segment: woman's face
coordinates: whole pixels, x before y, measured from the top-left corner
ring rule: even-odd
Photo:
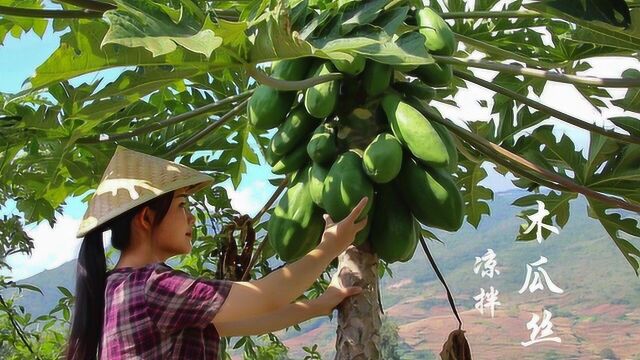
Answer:
[[[182,188],[174,191],[173,199],[169,209],[162,221],[155,230],[153,236],[156,246],[161,247],[163,251],[167,253],[169,257],[171,256],[190,253],[193,227],[195,220],[195,216],[190,212],[188,196],[186,194],[186,188]]]

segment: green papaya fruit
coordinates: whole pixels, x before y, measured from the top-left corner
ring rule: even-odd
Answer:
[[[399,81],[394,83],[393,87],[402,93],[406,96],[412,96],[417,98],[421,100],[428,101],[432,100],[435,96],[436,92],[434,88],[423,83],[419,80],[415,79],[411,82]]]
[[[271,144],[272,138],[269,143],[266,147],[264,155],[266,161],[270,166],[274,166],[282,156],[273,153],[271,149]]]
[[[407,73],[416,69],[420,65],[394,65],[393,68],[398,71],[405,73]]]
[[[321,209],[314,204],[309,193],[309,185],[307,171],[303,171],[300,178],[289,186],[276,206],[273,211],[273,215],[267,224],[268,240],[271,246],[284,262],[294,261],[305,255],[319,244],[325,226]]]
[[[272,173],[277,174],[285,174],[299,169],[303,167],[308,162],[309,158],[306,152],[306,146],[303,142],[303,144],[294,149],[290,152],[280,158],[272,167]]]
[[[394,187],[392,183],[388,183],[377,186],[377,193],[375,196],[376,208],[371,219],[372,225],[370,240],[373,248],[379,257],[389,263],[398,262],[406,262],[411,258],[417,246],[418,240],[415,225],[415,221],[409,208],[402,199],[399,193]]]
[[[337,155],[338,149],[337,149],[335,128],[324,122],[315,129],[306,147],[308,156],[316,163],[326,165],[333,162]]]
[[[430,52],[434,54],[441,55],[451,56],[456,49],[456,42],[454,33],[449,26],[440,15],[429,7],[425,7],[416,11],[416,21],[418,26],[420,27],[419,32],[425,36],[425,45]]]
[[[354,240],[352,244],[356,246],[362,245],[368,239],[371,232],[372,224],[372,216],[369,216],[366,223],[365,227],[356,234]],[[375,200],[372,206],[369,211],[369,215],[374,213],[376,207]],[[375,194],[374,197],[375,199]]]
[[[448,86],[451,82],[453,78],[453,70],[451,65],[447,64],[432,63],[432,64],[421,65],[416,69],[408,73],[416,77],[421,81],[427,85],[435,87],[444,87]]]
[[[263,85],[259,85],[249,99],[247,106],[247,113],[250,124],[255,128],[261,130],[266,130],[274,128],[282,124],[295,99],[297,91],[282,91]],[[306,76],[311,57],[283,60],[274,62],[271,75],[272,77],[284,80],[302,80]]]
[[[310,194],[312,199],[315,204],[322,208],[325,208],[322,204],[322,200],[324,181],[328,173],[329,169],[322,165],[317,163],[313,162],[309,169]]]
[[[377,135],[367,147],[364,152],[363,159],[363,168],[365,172],[373,182],[382,184],[389,182],[398,175],[402,164],[403,153],[401,143],[391,134],[384,132]]]
[[[435,108],[425,104],[412,96],[409,96],[406,101],[417,110],[423,114],[431,123],[433,127],[438,133],[444,143],[448,153],[449,159],[447,169],[450,173],[455,173],[458,169],[458,151],[454,140],[448,129],[443,125],[432,119],[429,114],[428,108],[442,117],[439,111]]]
[[[353,76],[360,74],[364,70],[365,66],[366,60],[363,56],[356,54],[351,62],[344,60],[339,60],[335,59],[331,60],[332,64],[341,72]]]
[[[327,117],[335,111],[340,88],[340,80],[331,80],[333,81],[324,82],[306,89],[304,99],[304,104],[308,113],[313,116],[321,119]],[[335,72],[335,68],[330,61],[324,61],[317,64],[308,77],[317,77]]]
[[[415,156],[419,159],[430,165],[440,167],[447,167],[450,161],[449,154],[445,144],[438,133],[434,128],[431,121],[427,120],[422,113],[401,99],[398,95],[390,93],[385,96],[382,101],[383,108],[391,125],[392,131],[401,133],[401,141],[410,151]]]
[[[304,106],[299,105],[292,109],[284,122],[273,136],[270,142],[270,148],[273,153],[281,156],[289,152],[300,145],[304,140],[309,138],[310,133],[319,125],[320,120],[308,114]]]
[[[422,224],[451,232],[456,231],[461,227],[464,216],[464,203],[460,192],[453,178],[445,169],[427,166],[421,166],[410,156],[405,155],[400,173],[394,181],[404,200],[411,210],[414,217]]]
[[[329,170],[324,182],[322,202],[326,211],[335,222],[340,221],[346,217],[360,201],[364,196],[368,197],[368,202],[357,220],[363,219],[369,212],[374,201],[373,197],[374,193],[373,186],[364,172],[362,168],[362,158],[355,150],[349,150],[340,154]]]
[[[367,60],[363,75],[363,86],[366,93],[370,96],[376,96],[383,93],[390,85],[393,72],[393,67],[390,65],[371,60]]]

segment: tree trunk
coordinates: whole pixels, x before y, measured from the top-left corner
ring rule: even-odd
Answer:
[[[338,308],[338,321],[335,360],[380,360],[380,332],[381,324],[379,300],[378,256],[370,249],[367,241],[360,248],[352,246],[339,256],[338,268],[340,272],[340,277],[344,286],[359,286],[364,289],[361,294],[347,298]]]

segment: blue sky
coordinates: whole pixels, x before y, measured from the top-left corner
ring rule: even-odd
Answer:
[[[46,269],[54,268],[76,257],[80,239],[75,238],[78,224],[87,208],[78,198],[68,198],[62,215],[52,230],[46,222],[24,226],[36,245],[32,256],[12,255],[7,262],[14,268],[11,273],[4,271],[2,275],[10,275],[17,280],[33,275]],[[14,93],[20,90],[23,83],[35,70],[58,46],[60,33],[53,34],[49,27],[42,40],[32,33],[25,35],[19,40],[7,35],[4,46],[0,46],[0,92]],[[275,189],[266,180],[273,177],[268,166],[255,166],[248,163],[248,172],[238,189],[234,190],[229,181],[223,184],[229,192],[234,208],[250,215],[255,215]],[[546,104],[601,126],[612,125],[605,121],[606,117],[623,114],[619,109],[609,109],[600,114],[587,103],[571,86],[563,84],[549,84],[539,100]],[[488,120],[490,116],[488,109],[482,107],[476,102],[481,99],[490,100],[492,93],[470,83],[468,90],[462,90],[456,98],[461,108],[457,109],[447,105],[437,106],[446,117],[459,124],[469,121]],[[629,67],[640,69],[637,61],[610,58],[591,62],[595,68],[584,74],[609,77],[618,77],[623,70]],[[578,149],[585,149],[588,145],[588,133],[584,130],[578,129],[554,119],[541,123],[557,125],[554,132],[558,138],[563,132],[572,138]],[[484,167],[490,176],[480,184],[490,188],[496,192],[505,191],[514,188],[510,181],[513,177],[505,178],[493,171],[493,166],[485,163]],[[123,68],[103,71],[83,76],[73,80],[73,84],[92,81],[100,77],[104,78],[103,85],[115,79]],[[0,216],[11,213],[19,214],[15,209],[15,202],[10,201],[0,207]],[[476,71],[477,75],[490,79],[495,73],[488,71]],[[620,90],[610,91],[616,97],[621,97],[624,93]]]

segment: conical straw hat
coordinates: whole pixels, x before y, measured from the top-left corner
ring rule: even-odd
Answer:
[[[192,194],[213,184],[215,179],[201,172],[180,164],[143,153],[137,152],[118,145],[111,159],[93,196],[88,203],[88,208],[79,226],[77,238],[81,238],[87,233],[123,213],[158,196],[180,188],[191,186],[187,193]]]

